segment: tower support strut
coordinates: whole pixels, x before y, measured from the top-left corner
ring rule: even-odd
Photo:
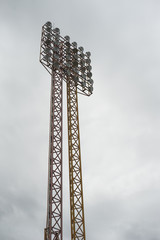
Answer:
[[[70,206],[71,228],[71,240],[85,240],[85,233],[84,212],[83,196],[82,177],[81,157],[80,146],[80,139],[79,126],[78,105],[78,101],[77,88],[75,84],[70,81],[67,84],[67,104],[68,126],[68,132],[69,164],[69,170],[70,192]]]
[[[48,189],[48,198],[47,215],[47,219],[45,233],[45,240],[62,240],[62,87],[63,89],[62,82],[62,78],[61,74],[57,72],[53,72],[51,80],[51,94],[50,123],[49,156]]]

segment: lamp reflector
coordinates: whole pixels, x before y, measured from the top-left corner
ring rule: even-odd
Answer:
[[[84,48],[83,47],[79,47],[79,49],[82,53],[84,50]]]
[[[78,67],[78,62],[77,61],[73,61],[73,67]]]
[[[90,72],[92,68],[89,64],[87,67],[88,72],[89,70]]]
[[[51,28],[52,28],[52,24],[49,20],[48,23],[47,21],[45,25]]]
[[[86,52],[86,54],[89,58],[91,55],[91,53],[90,52]]]
[[[60,29],[58,28],[56,28],[52,30],[54,31],[54,32],[58,34],[60,34]]]
[[[91,87],[93,86],[89,87],[89,92],[92,93],[93,91],[93,87]]]
[[[84,80],[81,84],[83,88],[86,86],[86,82]]]
[[[79,80],[77,76],[75,76],[74,79],[75,82],[77,83]]]
[[[70,37],[68,36],[63,37],[65,38],[65,40],[69,42],[70,41]]]
[[[92,73],[90,72],[88,72],[87,75],[89,78],[92,77]]]
[[[91,63],[91,60],[90,59],[86,59],[86,63],[89,64]]]
[[[74,55],[75,54],[78,52],[77,48],[74,48],[73,51]]]
[[[77,48],[77,44],[78,43],[74,42],[71,44],[76,48]]]

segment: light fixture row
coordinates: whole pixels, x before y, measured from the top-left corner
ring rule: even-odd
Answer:
[[[77,47],[77,43],[75,42],[70,43],[70,37],[66,36],[64,37],[60,36],[60,32],[59,28],[52,29],[52,25],[51,22],[47,22],[47,23],[43,25],[42,30],[41,44],[40,57],[40,61],[45,68],[52,74],[52,70],[62,76],[66,82],[69,81],[74,85],[75,83],[80,93],[87,95],[91,95],[93,91],[93,84],[92,75],[91,68],[92,70],[91,63],[91,58],[90,60],[91,53],[89,52],[84,53],[84,47]]]

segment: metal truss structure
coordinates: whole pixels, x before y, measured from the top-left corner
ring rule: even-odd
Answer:
[[[67,36],[63,38],[60,36],[60,32],[58,28],[52,29],[52,24],[49,22],[43,25],[42,30],[40,56],[40,61],[51,75],[51,88],[50,123],[49,154],[48,177],[48,189],[47,212],[47,217],[46,226],[44,234],[44,240],[63,240],[62,221],[63,214],[62,213],[62,201],[63,197],[62,186],[62,123],[63,113],[62,109],[63,83],[63,79],[67,84],[67,105],[68,127],[68,142],[69,164],[70,201],[71,233],[71,240],[85,240],[84,204],[83,201],[82,172],[81,162],[80,141],[78,107],[78,93],[80,93],[88,96],[92,94],[93,88],[93,83],[90,62],[91,64],[90,56],[90,52],[83,53],[83,48],[81,47],[77,48],[77,42],[70,43],[70,38]]]
[[[45,231],[45,239],[51,239],[52,234],[54,240],[58,239],[62,239],[62,79],[59,72],[53,72],[51,82],[51,93],[50,116],[50,128],[49,151],[49,155],[48,178],[48,190],[47,225]]]
[[[68,126],[68,137],[69,165],[69,169],[70,191],[70,204],[71,226],[71,239],[74,240],[76,239],[81,240],[85,239],[85,234],[84,213],[83,200],[82,177],[81,164],[80,141],[79,125],[78,108],[78,103],[77,88],[69,82],[67,84],[67,104]]]

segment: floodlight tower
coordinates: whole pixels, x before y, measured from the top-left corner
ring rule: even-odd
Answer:
[[[83,201],[82,174],[81,162],[79,126],[78,105],[78,97],[77,93],[80,93],[89,96],[93,93],[93,83],[91,69],[90,51],[85,53],[83,47],[77,48],[77,42],[70,43],[70,36],[61,37],[59,28],[52,28],[51,22],[48,22],[42,26],[41,44],[40,51],[40,61],[41,63],[51,75],[51,91],[50,114],[50,126],[49,149],[48,174],[48,189],[47,212],[47,216],[46,227],[44,233],[44,240],[63,240],[62,221],[62,201],[63,197],[62,192],[62,129],[63,107],[62,108],[63,85],[63,79],[67,84],[67,106],[68,128],[68,144],[69,166],[70,201],[71,234],[71,240],[85,240],[84,206]]]

